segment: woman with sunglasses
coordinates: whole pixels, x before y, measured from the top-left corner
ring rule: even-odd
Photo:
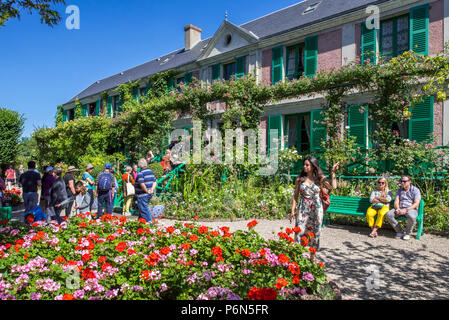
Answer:
[[[384,217],[389,210],[390,210],[389,205],[392,199],[392,193],[388,187],[387,180],[383,177],[376,180],[377,189],[372,191],[370,197],[370,201],[372,204],[367,211],[367,219],[371,232],[369,236],[373,238],[378,236],[377,232],[382,226]],[[376,221],[374,221],[374,217],[377,215]]]

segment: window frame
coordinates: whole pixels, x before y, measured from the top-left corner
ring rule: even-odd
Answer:
[[[234,59],[234,61],[222,64],[223,72],[223,79],[227,81],[231,80],[233,75],[235,76],[236,74],[236,62]],[[229,76],[229,79],[226,79],[226,67],[228,67],[229,66],[233,66],[233,73],[231,72]]]
[[[286,54],[285,73],[285,77],[289,80],[295,79],[299,79],[305,72],[305,41],[294,45],[286,46]],[[293,74],[288,74],[288,70],[289,64],[288,66],[290,55],[290,51],[293,47],[295,50],[295,70]],[[303,50],[302,51],[302,60],[303,70],[300,74],[299,69],[299,49]]]
[[[385,19],[380,21],[379,44],[379,49],[380,57],[384,58],[386,56],[383,52],[382,40],[383,34],[383,24],[392,21],[393,23],[392,44],[393,44],[392,49],[391,58],[393,58],[399,56],[397,47],[397,34],[398,32],[397,23],[399,19],[407,17],[408,21],[409,21],[408,30],[408,48],[410,48],[410,32],[411,34],[410,25],[410,13],[408,12],[396,16]],[[410,50],[408,49],[403,52]]]

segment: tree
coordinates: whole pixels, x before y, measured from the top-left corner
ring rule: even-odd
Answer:
[[[65,4],[65,0],[0,0],[0,28],[5,26],[5,24],[9,19],[16,18],[20,19],[21,15],[21,11],[28,11],[31,15],[35,10],[41,17],[41,23],[44,23],[52,27],[60,22],[61,20],[59,13],[51,8],[51,5],[61,4]]]
[[[24,128],[24,116],[15,111],[10,110],[5,108],[0,108],[0,165],[7,165],[14,162],[17,156],[18,149],[17,148],[18,143]]]

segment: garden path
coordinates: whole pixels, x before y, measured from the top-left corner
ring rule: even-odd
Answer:
[[[424,234],[419,241],[414,238],[408,241],[395,240],[393,230],[383,229],[379,232],[379,237],[373,239],[368,237],[369,229],[365,228],[334,224],[323,229],[320,242],[321,248],[317,255],[317,260],[325,263],[326,271],[329,281],[335,282],[341,291],[342,299],[369,300],[391,300],[426,299],[432,300],[449,299],[449,238],[430,234]],[[260,219],[254,229],[265,239],[278,239],[277,234],[282,228],[293,227],[288,220],[267,220]],[[228,226],[231,232],[238,230],[247,230],[247,223],[252,220],[200,222],[200,224],[213,228],[220,226]],[[13,212],[12,220],[23,220],[23,210]],[[166,226],[173,225],[176,220],[162,219],[160,223]],[[378,280],[374,282],[376,275]]]

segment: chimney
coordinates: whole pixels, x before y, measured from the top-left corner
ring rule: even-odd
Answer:
[[[185,50],[189,50],[194,47],[197,43],[201,41],[201,36],[202,30],[198,27],[195,26],[191,24],[188,25],[184,27],[185,33]]]

